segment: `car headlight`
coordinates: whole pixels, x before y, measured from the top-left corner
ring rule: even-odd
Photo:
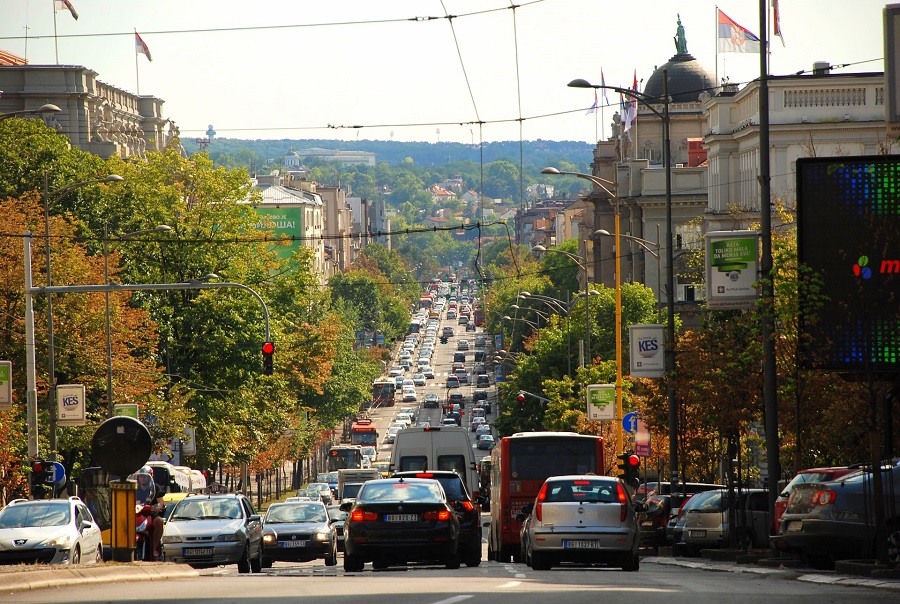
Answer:
[[[241,540],[241,533],[235,533],[233,534],[225,534],[217,536],[216,540],[220,542],[237,542]]]
[[[55,547],[67,548],[73,544],[74,540],[74,535],[70,533],[65,533],[49,539],[43,543],[48,546]]]
[[[317,532],[313,538],[317,541],[326,541],[330,538],[327,532]]]
[[[177,535],[163,535],[162,539],[161,540],[162,543],[177,543],[181,541],[181,537]]]
[[[276,542],[277,538],[276,534],[268,533],[263,535],[263,542],[266,544],[272,544]]]

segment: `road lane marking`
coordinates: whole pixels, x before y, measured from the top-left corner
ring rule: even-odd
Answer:
[[[498,589],[503,589],[517,587],[522,584],[521,583],[520,581],[510,581],[506,583],[498,586]]]
[[[460,595],[431,603],[434,604],[454,604],[465,600],[474,597],[471,595]]]

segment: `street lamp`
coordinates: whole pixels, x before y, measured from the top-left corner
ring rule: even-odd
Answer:
[[[124,177],[114,174],[110,174],[102,178],[83,181],[72,184],[53,191],[49,191],[49,173],[44,171],[44,184],[42,196],[44,213],[45,231],[46,281],[48,289],[52,285],[49,211],[51,203],[58,201],[70,192],[76,189],[93,184],[124,181]],[[48,409],[50,413],[49,418],[49,445],[51,458],[55,458],[57,431],[57,412],[55,398],[56,385],[54,352],[54,331],[52,301],[52,293],[48,292],[47,297],[48,349]]]
[[[589,298],[589,279],[588,270],[585,263],[582,262],[583,259],[576,255],[562,250],[554,249],[548,249],[541,245],[535,245],[531,250],[541,253],[557,253],[568,257],[573,261],[584,271],[585,281],[584,287],[585,307],[586,322],[585,327],[585,353],[584,355],[585,365],[589,365],[591,361],[591,328]]]
[[[665,169],[666,207],[666,254],[667,270],[666,274],[668,307],[665,364],[667,376],[668,422],[670,457],[670,479],[672,493],[676,492],[678,477],[677,438],[677,421],[678,411],[673,372],[675,368],[674,282],[674,269],[672,219],[672,208],[670,143],[670,120],[668,86],[668,69],[663,69],[663,98],[655,98],[633,90],[616,87],[592,84],[583,79],[574,79],[567,86],[578,88],[609,89],[638,101],[661,119],[664,129],[663,161]],[[650,103],[654,101],[662,102],[664,107],[662,114]]]
[[[51,113],[58,113],[62,111],[59,107],[53,104],[44,104],[36,109],[30,110],[23,110],[2,114],[0,114],[0,120],[3,120],[14,117],[18,117],[28,115],[43,115]]]
[[[110,291],[104,291],[105,299],[106,339],[108,416],[111,418],[115,415],[113,392],[112,369],[112,353],[111,330],[110,301]],[[123,234],[118,238],[122,240],[141,235],[157,232],[167,232],[172,230],[172,227],[165,225],[160,225],[152,229],[147,229]],[[108,231],[107,224],[104,224],[104,232],[103,247],[105,284],[109,285]]]
[[[635,242],[655,258],[656,258],[657,278],[655,291],[656,291],[657,302],[661,301],[659,290],[661,284],[660,271],[660,244],[630,235],[620,234],[619,237],[625,239]],[[595,236],[616,237],[604,229],[599,229],[592,234]]]

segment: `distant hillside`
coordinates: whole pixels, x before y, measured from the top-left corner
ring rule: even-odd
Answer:
[[[226,155],[239,160],[247,158],[249,151],[261,165],[266,159],[280,165],[280,159],[292,149],[317,148],[344,150],[366,151],[376,153],[376,161],[396,165],[410,157],[418,166],[435,166],[464,160],[488,163],[498,160],[506,160],[518,165],[521,157],[523,164],[536,166],[557,165],[561,159],[586,169],[592,160],[593,145],[575,141],[523,141],[520,148],[519,141],[487,142],[480,146],[448,142],[442,143],[381,141],[373,140],[344,141],[320,139],[244,140],[240,139],[214,138],[208,149],[211,157]],[[194,139],[186,139],[181,141],[188,153],[195,153],[199,148]]]

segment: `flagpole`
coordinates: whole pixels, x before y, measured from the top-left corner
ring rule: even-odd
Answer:
[[[718,90],[720,86],[719,71],[718,55],[719,35],[719,29],[718,16],[719,10],[717,5],[715,6],[714,21],[715,23],[714,28],[715,34],[714,38],[715,50],[715,70],[716,82],[715,80],[716,89]]]
[[[132,43],[135,49],[135,60],[136,82],[136,92],[137,96],[140,96],[139,73],[139,69],[138,54],[136,44],[137,37],[138,35],[135,28],[134,32],[135,34]]]
[[[58,50],[57,25],[56,9],[55,4],[55,0],[50,0],[52,4],[53,13],[54,29],[54,37],[55,57],[56,65],[59,65]]]

